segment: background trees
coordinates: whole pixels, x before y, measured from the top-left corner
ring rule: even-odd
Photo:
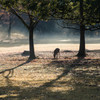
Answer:
[[[7,37],[4,38],[10,39],[11,35],[11,25],[13,21],[12,16],[10,13],[4,10],[0,10],[0,17],[1,15],[0,19],[1,21],[0,22],[1,26],[6,26],[6,29],[4,30],[7,30]]]
[[[0,2],[2,6],[2,8],[6,9],[7,10],[17,16],[22,22],[28,30],[29,32],[29,45],[30,57],[28,58],[33,59],[37,58],[35,57],[34,46],[33,36],[33,32],[36,26],[39,22],[41,20],[47,20],[50,14],[49,15],[50,11],[50,8],[49,10],[50,6],[50,2],[46,0],[41,0],[43,1],[37,0],[10,0],[10,1],[8,0],[4,1],[6,0],[2,0],[2,2]]]
[[[95,28],[96,29],[100,24],[100,18],[99,20],[100,16],[99,18],[100,13],[99,12],[100,6],[98,4],[99,2],[95,0],[80,0],[75,2],[79,2],[80,7],[79,5],[80,11],[79,9],[80,15],[79,19],[80,31],[80,46],[78,54],[78,56],[85,56],[86,55],[85,52],[85,31],[88,30],[93,30]]]
[[[86,56],[85,49],[85,31],[88,30],[93,30],[100,29],[100,5],[99,7],[100,1],[98,0],[61,0],[57,3],[55,4],[57,4],[55,8],[56,8],[55,12],[54,13],[55,17],[58,18],[63,19],[64,23],[64,27],[69,28],[80,30],[80,44],[79,51],[77,55],[80,56]]]
[[[85,50],[85,31],[88,30],[93,30],[100,29],[100,7],[99,5],[100,1],[98,0],[40,0],[35,1],[37,0],[9,0],[2,0],[2,2],[0,2],[3,8],[7,10],[17,16],[22,22],[28,30],[29,32],[29,45],[30,55],[30,59],[34,59],[35,58],[34,45],[33,36],[33,32],[35,28],[39,22],[39,21],[43,20],[47,20],[52,18],[55,19],[59,20],[59,19],[63,20],[66,25],[67,23],[67,28],[78,29],[80,30],[80,44],[79,51],[77,55],[80,56],[84,56],[86,55]]]

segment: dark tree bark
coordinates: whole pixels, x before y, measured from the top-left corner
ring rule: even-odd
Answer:
[[[34,41],[33,36],[33,28],[34,27],[30,26],[29,35],[29,50],[30,48],[29,52],[30,50],[30,55],[29,59],[35,59],[36,58],[35,55],[34,47],[34,43],[33,39]]]
[[[35,22],[34,24],[32,18],[29,14],[30,21],[29,30],[29,47],[30,51],[29,49],[30,53],[29,59],[32,59],[30,60],[37,58],[35,56],[34,43],[34,39],[33,35],[34,37],[33,33],[35,26]]]
[[[84,25],[80,25],[80,44],[79,51],[77,55],[79,57],[85,57],[86,56],[85,49],[85,26]]]
[[[85,49],[85,28],[84,21],[83,8],[83,0],[80,0],[80,44],[79,51],[77,55],[79,57],[85,57],[86,56]]]
[[[12,8],[11,7],[11,12],[17,16],[22,22],[28,30],[29,32],[29,51],[30,53],[29,60],[35,59],[36,58],[35,54],[34,45],[34,41],[33,32],[35,28],[39,21],[38,19],[37,21],[32,18],[35,18],[28,13],[29,18],[30,22],[29,20],[30,24],[28,26],[27,22],[23,21],[25,20],[19,15],[21,14],[19,14]],[[35,21],[35,22],[34,23],[34,21]]]
[[[36,58],[35,54],[34,45],[34,36],[33,32],[35,27],[35,23],[33,23],[33,21],[31,17],[29,17],[30,19],[30,25],[28,27],[27,25],[20,16],[19,17],[28,30],[29,32],[29,52],[30,56],[29,54],[29,60],[35,59]]]

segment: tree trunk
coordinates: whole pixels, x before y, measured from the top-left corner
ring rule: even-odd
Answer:
[[[33,34],[33,28],[34,27],[30,26],[29,33],[29,48],[30,54],[29,59],[31,59],[31,60],[36,58],[35,55],[34,47]]]
[[[85,51],[85,30],[84,19],[83,10],[84,12],[83,7],[83,0],[80,0],[80,44],[79,51],[77,55],[79,57],[85,57],[86,56]]]
[[[8,39],[11,39],[11,25],[12,23],[10,19],[8,30]]]
[[[11,39],[11,31],[12,19],[12,15],[10,13],[9,20],[9,24],[8,31],[8,35],[7,39]]]
[[[36,25],[34,23],[32,17],[28,12],[28,15],[30,20],[30,24],[28,25],[20,15],[20,14],[17,13],[15,9],[11,8],[13,14],[15,14],[22,22],[26,27],[28,29],[29,33],[29,50],[30,54],[29,59],[31,60],[36,58],[35,55],[34,46],[33,35],[33,31]]]
[[[80,44],[79,51],[77,55],[79,57],[85,57],[86,56],[85,49],[85,26],[84,25],[80,25]]]

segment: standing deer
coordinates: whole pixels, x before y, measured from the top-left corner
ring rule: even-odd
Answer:
[[[60,49],[58,48],[57,47],[54,51],[54,55],[53,53],[54,58],[56,58],[60,57]]]

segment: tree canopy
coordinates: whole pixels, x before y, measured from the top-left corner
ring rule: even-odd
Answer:
[[[2,5],[1,7],[6,10],[12,13],[18,17],[26,27],[28,29],[29,33],[29,43],[30,57],[28,58],[32,59],[36,58],[35,55],[34,48],[33,33],[34,30],[36,26],[40,20],[48,20],[50,16],[50,5],[51,3],[50,2],[52,1],[48,0],[1,0],[0,3]]]
[[[100,8],[99,3],[100,5],[100,0],[1,0],[0,3],[3,6],[0,6],[1,7],[9,11],[14,14],[19,18],[29,31],[30,53],[30,58],[35,58],[33,36],[33,32],[36,26],[40,20],[48,20],[52,18],[57,19],[62,19],[67,23],[67,27],[69,24],[71,28],[73,26],[71,25],[76,25],[80,26],[78,28],[80,31],[80,46],[79,55],[81,56],[85,56],[85,30],[91,30],[100,29]],[[76,29],[76,26],[75,27]]]
[[[63,19],[64,23],[65,26],[66,24],[66,28],[69,28],[76,29],[80,30],[80,46],[78,54],[78,56],[83,56],[87,55],[85,53],[85,31],[88,30],[93,30],[100,29],[100,7],[99,3],[100,5],[100,0],[59,0],[58,4],[57,2],[56,5],[56,11],[54,13],[55,17],[62,19]]]
[[[59,16],[60,14],[59,18],[60,18],[64,19],[67,24],[68,25],[73,24],[80,25],[80,24],[83,19],[83,24],[85,25],[85,29],[87,30],[91,30],[100,29],[100,7],[99,3],[100,5],[100,0],[62,0],[60,1],[64,3],[58,3],[59,6],[56,6],[56,10],[57,9]],[[60,10],[60,6],[64,6],[62,7],[61,8],[66,8],[66,10],[61,9]],[[82,7],[80,7],[80,2],[83,2]],[[81,17],[80,11],[82,11],[83,15]],[[58,14],[57,16],[55,13],[55,17],[56,15],[58,18]],[[58,12],[62,12],[63,13],[60,13]]]

